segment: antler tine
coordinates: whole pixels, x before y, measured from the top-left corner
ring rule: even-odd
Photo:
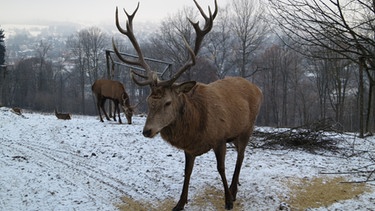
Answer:
[[[131,72],[131,77],[134,82],[138,85],[140,86],[151,85],[157,83],[158,83],[159,80],[156,73],[155,72],[151,72],[146,76],[139,73],[133,70]],[[146,79],[146,80],[141,82],[141,81],[136,80],[135,75],[142,78]]]
[[[192,50],[192,49],[184,37],[183,38],[185,45],[187,48],[189,52],[190,59],[186,62],[184,66],[180,68],[176,74],[170,79],[166,81],[158,82],[158,85],[170,85],[174,83],[182,74],[183,73],[195,64],[196,60],[196,56],[199,50],[204,37],[212,28],[213,24],[213,20],[214,20],[217,14],[217,1],[215,0],[215,9],[214,13],[212,13],[210,7],[208,7],[209,12],[209,16],[207,16],[196,0],[194,0],[194,2],[201,14],[205,20],[205,24],[202,30],[199,25],[199,21],[195,22],[195,23],[188,18],[189,21],[192,25],[195,30],[196,34],[194,50]]]
[[[189,19],[188,19],[191,24],[192,24],[194,29],[195,29],[197,35],[196,37],[194,49],[194,53],[197,55],[198,52],[201,44],[205,35],[212,29],[213,25],[213,21],[216,17],[218,10],[217,4],[217,0],[214,1],[215,7],[214,13],[212,15],[211,9],[208,5],[209,16],[207,16],[196,0],[194,0],[194,2],[201,14],[205,20],[205,24],[202,30],[199,25],[199,21],[195,22],[195,23]]]
[[[138,11],[140,3],[138,1],[138,4],[136,8],[132,14],[128,14],[126,10],[124,8],[124,11],[127,17],[126,26],[126,30],[121,27],[119,22],[118,13],[118,7],[116,7],[115,18],[116,26],[119,31],[123,34],[127,36],[132,44],[137,53],[138,57],[139,58],[135,60],[124,58],[118,50],[114,42],[114,39],[112,39],[112,43],[113,47],[115,53],[121,61],[127,64],[143,67],[141,68],[145,69],[147,75],[143,75],[134,71],[131,71],[131,76],[134,82],[139,85],[142,86],[150,84],[155,80],[155,76],[156,74],[152,72],[149,66],[145,61],[140,47],[137,41],[133,32],[133,20],[137,11]],[[142,78],[145,78],[146,80],[141,82],[135,79],[134,74]]]
[[[133,21],[132,23],[134,16],[135,18],[135,15],[139,8],[140,2],[138,2],[137,6],[134,12],[130,15],[129,15],[125,9],[124,7],[123,10],[127,16],[128,18],[127,25],[127,27],[128,25],[131,30],[132,32],[133,28],[133,23],[132,25]]]
[[[193,50],[192,49],[184,37],[182,36],[183,39],[186,47],[187,47],[188,50],[190,55],[190,59],[186,62],[184,66],[180,68],[178,72],[172,76],[173,77],[168,80],[164,81],[158,81],[157,85],[158,84],[160,86],[168,86],[174,83],[186,70],[195,65],[196,61],[196,57]]]

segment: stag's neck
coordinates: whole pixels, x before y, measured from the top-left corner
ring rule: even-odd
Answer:
[[[171,144],[176,147],[184,150],[199,139],[206,129],[207,115],[206,98],[202,94],[198,94],[193,90],[186,94],[182,94],[179,99],[180,101],[180,105],[178,118],[172,123],[168,126],[161,130],[161,137]]]
[[[124,93],[127,98],[124,103],[124,105],[125,107],[130,108],[131,107],[129,98],[126,92]]]

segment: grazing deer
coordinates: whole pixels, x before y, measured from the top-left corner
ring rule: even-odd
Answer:
[[[68,113],[59,113],[55,107],[55,115],[58,119],[69,120],[71,119],[71,115]]]
[[[182,210],[187,202],[188,196],[188,188],[195,158],[213,149],[217,162],[217,168],[223,183],[225,194],[225,209],[232,209],[236,197],[240,171],[244,157],[245,149],[249,141],[262,101],[262,92],[257,86],[240,77],[231,77],[208,84],[204,84],[191,81],[180,83],[174,83],[183,73],[195,64],[196,57],[204,37],[212,29],[213,21],[217,14],[217,4],[215,0],[215,10],[212,14],[210,8],[208,17],[195,0],[194,1],[205,21],[203,29],[196,23],[189,20],[196,32],[194,51],[184,39],[189,55],[189,60],[168,80],[160,80],[155,71],[152,71],[144,59],[142,52],[133,32],[133,19],[139,7],[130,15],[124,10],[127,16],[126,30],[120,26],[118,18],[118,11],[116,7],[116,25],[119,31],[129,38],[138,55],[138,59],[130,59],[122,57],[113,41],[113,48],[119,59],[125,63],[138,66],[146,70],[145,75],[132,70],[132,80],[139,86],[150,85],[151,92],[147,99],[148,107],[148,115],[143,130],[143,136],[153,139],[159,132],[162,138],[177,148],[184,150],[185,156],[185,176],[181,195],[177,204],[172,210]],[[230,187],[228,185],[225,173],[225,162],[226,146],[227,142],[232,142],[236,148],[238,154],[235,169]]]
[[[99,112],[100,120],[103,123],[103,119],[101,113],[101,108],[105,116],[108,121],[110,120],[105,110],[104,105],[107,98],[113,101],[115,106],[113,118],[116,122],[116,110],[118,114],[119,123],[122,124],[122,119],[121,121],[119,105],[120,104],[125,114],[128,124],[132,124],[132,117],[134,109],[130,104],[128,95],[125,91],[125,87],[121,82],[112,80],[104,79],[96,80],[92,86],[92,90],[96,97],[97,101],[97,107]]]

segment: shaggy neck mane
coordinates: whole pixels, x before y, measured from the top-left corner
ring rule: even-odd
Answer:
[[[206,129],[207,115],[207,111],[206,100],[204,96],[197,91],[199,85],[197,85],[189,92],[185,94],[181,94],[178,99],[180,102],[179,114],[175,121],[161,131],[161,136],[173,145],[177,143],[184,144],[180,142],[187,139],[191,140],[200,136],[199,134],[203,133]]]

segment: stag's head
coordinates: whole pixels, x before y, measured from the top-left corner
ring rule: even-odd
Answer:
[[[173,123],[181,114],[181,109],[183,105],[182,97],[182,93],[187,93],[195,86],[196,82],[194,81],[179,83],[175,83],[178,78],[187,70],[194,65],[196,61],[195,58],[199,50],[204,37],[212,28],[213,24],[213,21],[217,14],[217,2],[215,1],[215,9],[212,14],[210,7],[208,7],[209,15],[207,15],[195,0],[194,1],[195,4],[203,17],[205,21],[203,28],[199,27],[199,22],[194,22],[188,19],[192,25],[196,33],[194,51],[185,39],[183,39],[186,47],[189,52],[189,57],[184,65],[168,80],[160,80],[156,72],[152,70],[145,60],[142,52],[133,32],[133,19],[139,7],[139,2],[133,14],[129,14],[124,10],[127,17],[126,29],[122,28],[119,23],[118,14],[118,10],[116,7],[116,25],[119,31],[128,37],[137,53],[138,59],[134,60],[123,57],[113,42],[113,47],[116,54],[120,60],[127,64],[138,66],[145,70],[145,74],[143,74],[133,71],[131,73],[132,80],[139,86],[150,85],[151,92],[147,99],[148,109],[148,113],[146,123],[144,127],[143,136],[152,138],[157,134],[165,127]]]
[[[122,107],[126,117],[128,124],[132,124],[133,108],[131,107],[126,107],[124,106]]]
[[[129,96],[128,98],[127,94],[123,93],[122,96],[122,102],[120,104],[122,109],[125,114],[128,124],[132,124],[132,118],[134,111],[134,107],[132,106],[130,106],[129,100]]]

